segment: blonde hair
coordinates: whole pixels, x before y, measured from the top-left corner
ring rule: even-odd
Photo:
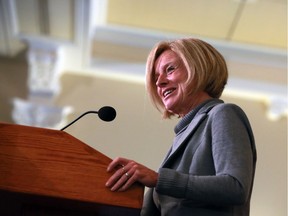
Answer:
[[[146,66],[146,87],[152,101],[156,108],[163,114],[163,118],[169,118],[174,114],[165,109],[165,107],[161,99],[157,93],[157,88],[155,80],[155,70],[154,66],[157,59],[165,50],[170,50],[176,53],[184,63],[188,73],[188,77],[185,86],[185,95],[189,95],[194,94],[200,91],[204,91],[214,98],[220,98],[228,79],[228,72],[226,63],[224,58],[216,49],[206,42],[198,39],[190,38],[184,38],[175,40],[158,42],[148,55]]]

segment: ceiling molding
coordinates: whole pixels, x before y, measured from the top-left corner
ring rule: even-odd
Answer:
[[[262,102],[265,104],[267,108],[266,113],[267,117],[271,120],[278,120],[282,117],[288,116],[288,105],[287,90],[287,86],[258,81],[253,81],[245,79],[235,78],[229,78],[227,86],[222,94],[224,95],[236,98],[239,98]]]
[[[279,49],[260,46],[255,46],[220,40],[214,40],[207,38],[202,37],[200,38],[206,41],[212,45],[222,53],[225,58],[234,61],[252,64],[282,68],[287,68],[287,51],[283,49]],[[124,26],[104,25],[100,26],[96,26],[94,29],[93,39],[97,41],[109,43],[142,48],[146,48],[150,49],[158,42],[164,40],[169,40],[184,37],[200,37],[193,35],[185,35],[163,32],[151,31],[142,29],[134,28],[122,27]]]

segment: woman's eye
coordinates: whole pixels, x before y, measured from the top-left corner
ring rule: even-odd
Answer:
[[[175,67],[174,66],[171,66],[167,67],[167,68],[166,72],[169,73],[173,72],[175,69]]]

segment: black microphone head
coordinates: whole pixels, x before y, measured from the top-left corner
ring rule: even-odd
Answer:
[[[98,112],[98,115],[101,120],[109,122],[109,121],[113,121],[115,119],[116,115],[116,111],[113,107],[107,106],[103,106],[105,107],[100,108]]]

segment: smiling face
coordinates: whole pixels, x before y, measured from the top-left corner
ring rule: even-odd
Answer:
[[[154,66],[155,70],[155,83],[157,87],[157,93],[164,105],[166,109],[170,112],[178,115],[182,117],[192,110],[196,106],[201,103],[205,100],[211,98],[207,93],[203,91],[197,92],[193,94],[188,95],[185,91],[186,91],[186,83],[188,76],[188,72],[183,62],[177,54],[171,50],[166,50],[159,56],[155,62]]]
[[[185,110],[187,105],[183,104],[184,93],[183,92],[184,85],[188,75],[185,67],[181,59],[174,52],[170,50],[166,50],[161,54],[155,62],[154,69],[155,67],[155,80],[157,88],[157,92],[167,110],[173,113],[181,115]]]
[[[151,100],[156,108],[163,114],[163,118],[169,118],[174,115],[183,116],[189,112],[195,107],[206,100],[212,98],[220,98],[228,79],[228,72],[225,60],[221,54],[213,47],[209,44],[201,40],[193,38],[184,38],[171,41],[163,41],[156,44],[150,52],[147,59],[146,66],[146,86]]]

